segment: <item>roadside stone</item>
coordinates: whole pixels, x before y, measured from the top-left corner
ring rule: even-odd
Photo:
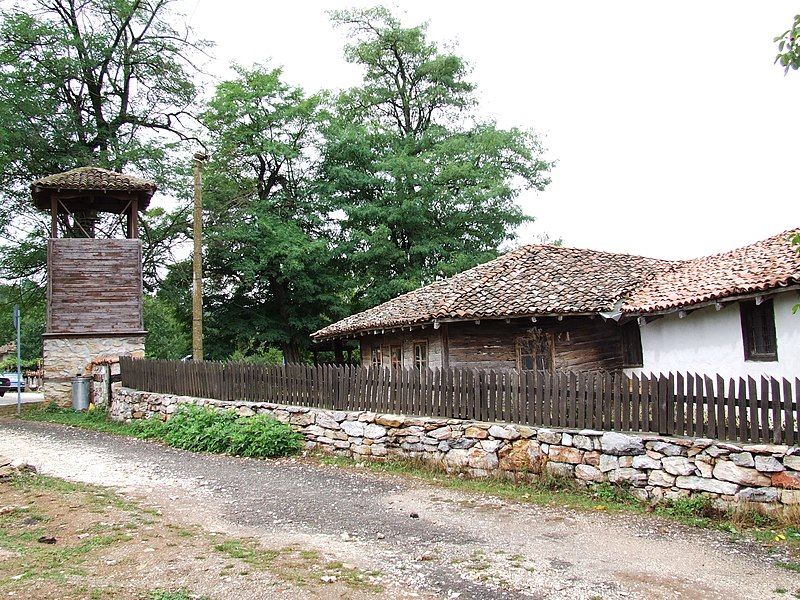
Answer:
[[[541,447],[539,443],[534,441],[529,441],[527,449],[529,464],[529,469],[532,473],[537,474],[541,473],[544,464],[546,460],[545,456],[541,450]]]
[[[305,433],[312,436],[325,436],[326,430],[321,427],[317,425],[308,425],[304,430]]]
[[[755,465],[753,455],[749,452],[732,453],[729,457],[732,462],[738,466],[745,467],[754,467]]]
[[[593,444],[592,439],[583,435],[577,434],[572,437],[572,446],[585,450],[593,451]]]
[[[619,466],[622,468],[628,468],[632,467],[633,461],[633,456],[627,455],[629,456],[620,456],[619,459]]]
[[[491,440],[485,439],[487,440],[482,440],[478,442],[481,448],[486,451],[491,452],[496,452],[500,447],[503,442],[500,440]]]
[[[731,453],[726,449],[716,445],[714,445],[705,449],[705,453],[710,456],[716,458],[716,457],[725,456]]]
[[[571,434],[567,433],[562,433],[561,445],[569,447],[573,445],[573,437]]]
[[[755,457],[755,467],[759,472],[770,473],[784,471],[785,467],[775,457],[759,455]]]
[[[252,416],[256,414],[251,408],[246,406],[242,406],[236,410],[238,416],[243,417],[248,417]]]
[[[454,440],[447,442],[451,448],[464,449],[468,449],[474,446],[479,440],[467,438],[459,438]]]
[[[586,481],[597,482],[603,481],[603,474],[598,468],[584,464],[578,464],[575,468],[575,476],[579,479]]]
[[[443,459],[443,464],[448,467],[459,468],[466,467],[469,463],[469,451],[465,449],[452,449]]]
[[[635,455],[644,453],[644,445],[641,438],[614,432],[606,432],[602,435],[601,442],[601,447],[604,453],[618,456],[623,455]]]
[[[678,476],[675,481],[675,485],[679,488],[689,490],[703,491],[711,493],[734,495],[739,490],[739,486],[733,483],[714,479],[709,479],[696,476]]]
[[[718,460],[715,465],[713,471],[713,477],[720,480],[752,487],[769,486],[771,482],[769,477],[761,474],[754,469],[736,466],[733,462],[726,460]]]
[[[783,471],[772,475],[771,480],[772,485],[780,488],[789,489],[796,489],[800,490],[800,473],[792,471]]]
[[[374,424],[376,423],[371,423],[364,428],[364,437],[372,439],[378,439],[384,437],[386,434],[386,428],[380,425]]]
[[[778,500],[779,494],[777,489],[773,487],[763,487],[759,488],[744,488],[736,494],[735,499],[742,502],[775,502]]]
[[[666,472],[678,476],[686,476],[694,474],[696,472],[695,465],[689,462],[689,461],[686,457],[678,456],[666,456],[661,461],[663,467]]]
[[[781,489],[780,492],[780,500],[782,504],[789,505],[795,505],[800,504],[800,490]]]

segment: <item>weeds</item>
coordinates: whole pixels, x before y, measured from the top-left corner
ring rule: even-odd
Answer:
[[[105,410],[97,408],[84,412],[78,412],[51,404],[43,409],[26,411],[21,417],[28,420],[52,422],[105,432],[131,436],[143,439],[158,439],[173,447],[191,451],[220,453],[257,458],[270,458],[289,455],[300,451],[302,437],[288,426],[266,415],[257,415],[250,417],[239,417],[233,410],[220,410],[192,405],[182,405],[169,420],[163,421],[157,417],[126,423],[112,421]]]

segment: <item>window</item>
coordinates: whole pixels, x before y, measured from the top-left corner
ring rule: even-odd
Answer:
[[[390,350],[391,364],[392,368],[398,368],[402,367],[402,353],[401,346],[391,346]]]
[[[553,369],[553,340],[552,335],[540,330],[536,329],[531,331],[529,335],[524,337],[518,338],[517,342],[518,354],[518,361],[520,369],[527,370],[550,371]]]
[[[428,366],[428,347],[427,342],[415,342],[413,347],[414,349],[414,364],[415,368],[420,369],[426,369]]]
[[[382,355],[380,347],[373,347],[371,353],[371,364],[377,366],[381,365]]]
[[[745,361],[778,361],[773,301],[769,299],[757,304],[753,301],[740,303],[740,310]]]
[[[391,359],[391,355],[389,346],[382,346],[382,358],[379,364],[382,366],[389,366]]]
[[[633,320],[621,326],[622,332],[623,362],[623,367],[643,367],[643,358],[641,341],[640,328],[637,321]]]

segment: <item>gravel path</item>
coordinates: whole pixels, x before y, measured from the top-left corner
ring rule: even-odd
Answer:
[[[362,569],[382,571],[388,597],[425,597],[471,599],[506,598],[712,598],[727,599],[787,598],[800,589],[800,576],[775,565],[780,556],[770,555],[752,543],[733,542],[727,534],[692,529],[651,517],[585,512],[512,503],[485,496],[455,492],[404,478],[363,471],[324,466],[302,459],[266,461],[183,452],[152,443],[54,425],[0,420],[0,454],[26,458],[48,475],[113,487],[184,523],[198,523],[210,530],[257,537],[267,544],[303,543]]]

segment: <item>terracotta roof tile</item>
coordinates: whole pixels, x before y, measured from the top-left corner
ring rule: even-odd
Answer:
[[[335,323],[312,334],[316,340],[367,330],[411,325],[441,319],[472,319],[561,314],[584,314],[618,310],[635,314],[674,309],[721,298],[800,284],[800,256],[789,240],[800,230],[795,229],[733,251],[686,261],[666,261],[631,255],[542,245],[525,246],[452,277],[428,285]]]
[[[800,255],[791,243],[791,237],[800,233],[800,229],[794,229],[728,252],[680,262],[668,271],[635,288],[628,296],[622,310],[630,313],[653,312],[684,307],[727,297],[758,292],[786,286],[800,284]]]
[[[654,272],[669,269],[671,262],[636,256],[546,245],[527,245],[449,278],[428,285],[335,323],[313,334],[313,338],[320,339],[368,329],[402,326],[442,319],[465,319],[498,318],[517,315],[555,314],[582,314],[611,310],[629,288]]]
[[[62,189],[112,191],[136,191],[153,193],[156,189],[155,183],[141,178],[97,167],[82,167],[41,178],[31,184],[32,189]]]

